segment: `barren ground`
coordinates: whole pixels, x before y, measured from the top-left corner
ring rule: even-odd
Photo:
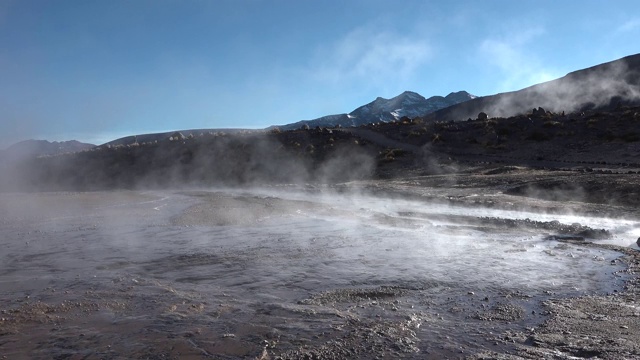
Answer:
[[[0,273],[0,358],[11,359],[198,359],[202,358],[315,359],[370,358],[573,359],[577,358],[640,359],[640,256],[635,242],[640,230],[640,212],[627,201],[607,203],[600,192],[572,193],[574,198],[559,198],[538,190],[575,173],[523,169],[515,167],[489,167],[455,175],[414,176],[400,179],[355,182],[334,186],[276,186],[259,190],[116,191],[73,193],[1,194],[0,225],[3,234]],[[599,184],[612,194],[623,194],[629,186],[638,186],[637,176],[582,174],[572,183]]]

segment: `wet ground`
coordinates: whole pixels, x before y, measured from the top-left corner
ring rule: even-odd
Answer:
[[[286,186],[254,190],[128,191],[73,193],[0,194],[0,247],[0,358],[70,359],[331,358],[462,358],[466,356],[523,356],[523,346],[558,347],[542,330],[570,336],[552,327],[565,298],[589,299],[624,293],[633,274],[628,271],[640,225],[635,217],[612,218],[591,210],[581,215],[569,204],[563,214],[550,202],[450,186],[443,190],[422,187],[419,179],[375,189],[369,183],[336,188]],[[634,324],[620,324],[617,329],[632,331]],[[626,346],[626,357],[639,356]],[[629,317],[635,316],[634,297]]]

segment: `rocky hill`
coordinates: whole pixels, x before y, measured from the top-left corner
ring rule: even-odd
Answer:
[[[239,134],[254,133],[260,133],[266,130],[239,129],[235,128],[219,128],[217,129],[194,129],[173,131],[158,133],[151,133],[127,136],[110,141],[101,145],[102,146],[138,145],[145,143],[155,143],[168,140],[181,140],[208,135]]]
[[[640,54],[636,54],[613,61],[570,73],[562,78],[539,84],[517,91],[476,98],[434,112],[424,118],[430,121],[456,121],[476,118],[480,112],[485,112],[491,117],[505,117],[512,116],[529,111],[534,108],[542,107],[547,110],[560,113],[589,110],[594,108],[611,107],[622,105],[640,104]]]

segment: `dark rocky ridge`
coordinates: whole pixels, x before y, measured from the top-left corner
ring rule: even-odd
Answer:
[[[420,116],[476,97],[464,91],[453,92],[445,97],[439,96],[433,96],[427,99],[414,92],[407,91],[389,100],[379,97],[374,101],[358,108],[348,114],[340,114],[324,116],[314,120],[305,120],[290,124],[282,125],[277,127],[273,126],[267,130],[259,129],[254,130],[244,129],[194,129],[134,135],[119,138],[104,144],[113,146],[126,145],[163,141],[173,137],[185,138],[209,135],[249,133],[258,134],[276,128],[280,130],[294,130],[303,127],[334,127],[338,126],[345,127],[358,126],[380,121],[386,122],[397,120],[404,116],[409,117]]]
[[[174,137],[183,139],[192,137],[211,136],[226,134],[236,134],[241,133],[245,134],[250,133],[261,133],[265,130],[233,129],[222,128],[218,129],[194,129],[164,132],[160,133],[150,133],[127,136],[110,141],[101,145],[102,146],[109,146],[128,145],[145,143],[149,143],[168,140]]]

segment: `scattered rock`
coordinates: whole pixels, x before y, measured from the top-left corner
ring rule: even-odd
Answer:
[[[509,322],[515,321],[519,320],[523,318],[525,313],[524,309],[519,306],[509,303],[498,303],[491,309],[487,311],[481,313],[477,313],[475,316],[477,319],[487,321],[497,320]]]
[[[185,136],[180,132],[174,132],[169,138],[170,141],[177,141],[184,140],[185,138]]]

